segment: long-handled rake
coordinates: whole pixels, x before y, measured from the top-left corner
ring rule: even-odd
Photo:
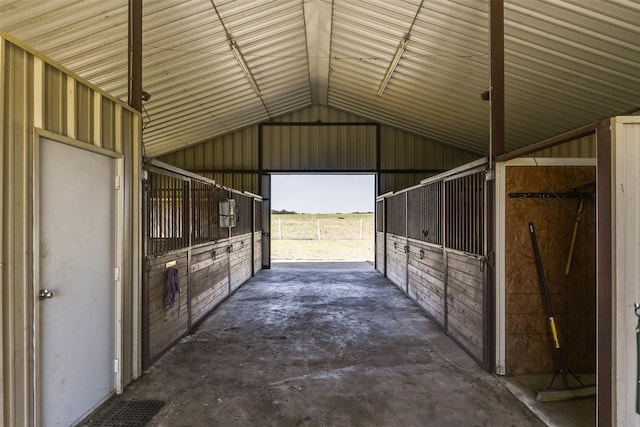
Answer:
[[[548,316],[549,324],[560,369],[553,377],[548,387],[545,389],[538,391],[536,399],[543,402],[557,401],[588,397],[595,395],[596,389],[595,385],[584,385],[580,379],[572,372],[566,368],[558,337],[556,326],[547,283],[543,267],[533,223],[529,223],[529,229],[533,246],[540,283],[544,294]],[[563,386],[560,390],[552,388],[559,373],[562,380]],[[579,383],[580,386],[570,387],[569,382],[569,374]]]

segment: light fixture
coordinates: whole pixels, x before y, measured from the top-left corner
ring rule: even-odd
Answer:
[[[408,39],[406,37],[402,38],[395,54],[383,79],[381,83],[377,92],[377,96],[382,96],[388,84],[390,79],[396,68],[405,50]]]
[[[256,82],[251,73],[249,68],[240,52],[236,43],[234,39],[229,39],[229,45],[233,52],[241,68],[249,82],[254,92],[257,96],[261,96],[260,90]]]

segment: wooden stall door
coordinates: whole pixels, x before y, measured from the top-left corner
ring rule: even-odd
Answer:
[[[386,209],[389,214],[387,225],[386,242],[386,276],[390,280],[404,292],[408,292],[407,284],[408,280],[409,247],[407,235],[407,192],[392,196]]]

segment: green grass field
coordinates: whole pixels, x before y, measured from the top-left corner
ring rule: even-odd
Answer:
[[[295,260],[350,261],[374,261],[374,214],[273,214],[271,220],[271,241],[272,261]]]

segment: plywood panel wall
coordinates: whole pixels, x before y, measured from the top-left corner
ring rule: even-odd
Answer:
[[[595,214],[594,199],[586,200],[580,223],[570,275],[565,276],[564,272],[579,203],[579,199],[560,199],[552,196],[547,198],[526,198],[516,199],[507,197],[505,210],[506,214],[506,370],[508,374],[555,373],[559,368],[548,325],[546,309],[538,277],[528,224],[534,224],[543,264],[548,283],[561,346],[568,368],[575,372],[595,373]],[[570,192],[577,188],[581,192],[593,191],[593,185],[584,185],[595,182],[595,166],[508,166],[506,176],[506,193],[523,192]]]

